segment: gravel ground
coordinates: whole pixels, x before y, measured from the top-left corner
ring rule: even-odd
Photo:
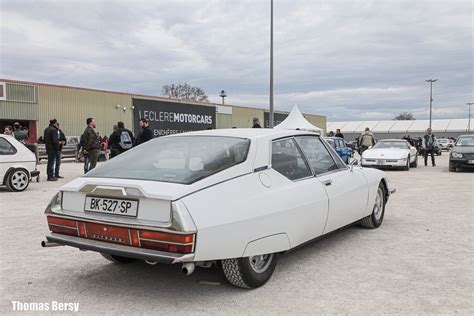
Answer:
[[[121,266],[110,263],[94,252],[82,252],[70,247],[40,248],[40,242],[47,230],[43,210],[60,185],[81,174],[82,164],[64,163],[62,169],[66,178],[56,183],[43,181],[33,184],[23,193],[10,193],[0,188],[0,251],[0,314],[12,314],[12,301],[46,303],[54,301],[79,303],[79,312],[97,314],[123,314],[132,312],[144,314],[169,313],[256,314],[273,313],[286,314],[303,313],[320,314],[324,313],[377,314],[382,313],[473,314],[473,247],[474,173],[465,172],[449,173],[447,169],[447,155],[443,154],[436,167],[420,167],[408,171],[387,171],[388,175],[397,192],[388,202],[384,223],[379,229],[371,230],[352,227],[322,239],[280,258],[274,275],[264,287],[250,291],[228,286],[219,270],[199,268],[189,277],[182,276],[177,266],[159,265],[151,266],[141,262]],[[45,175],[45,163],[38,167]]]

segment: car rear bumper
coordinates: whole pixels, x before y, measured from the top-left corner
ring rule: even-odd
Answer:
[[[178,254],[142,248],[133,247],[105,242],[60,234],[49,232],[46,236],[47,241],[58,244],[77,248],[81,250],[87,250],[119,256],[128,257],[143,260],[153,261],[170,264],[185,262],[193,262],[194,254]]]

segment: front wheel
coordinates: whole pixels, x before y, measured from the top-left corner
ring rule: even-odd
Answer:
[[[415,155],[415,160],[411,165],[411,167],[416,168],[417,168],[418,164],[418,156]]]
[[[373,208],[373,212],[368,216],[364,218],[359,222],[362,227],[373,229],[379,227],[382,223],[384,216],[386,200],[386,190],[383,184],[380,182],[377,192]]]
[[[408,171],[410,170],[410,155],[409,157],[408,155],[407,160],[406,166],[403,167],[403,170]]]
[[[271,277],[275,269],[277,261],[277,254],[266,254],[264,255],[259,255],[250,257],[226,259],[221,261],[224,274],[229,283],[235,286],[248,289],[256,288],[265,284]]]

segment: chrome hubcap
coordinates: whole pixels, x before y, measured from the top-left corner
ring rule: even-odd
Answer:
[[[19,190],[23,189],[28,183],[28,178],[24,171],[16,171],[13,175],[11,181],[12,186],[16,189]]]
[[[264,254],[266,255],[261,255],[249,257],[250,265],[255,272],[260,273],[264,272],[267,270],[271,263],[273,258],[273,254]]]
[[[378,220],[381,218],[383,207],[384,198],[383,196],[383,192],[381,188],[378,188],[378,189],[375,201],[374,210],[374,215],[377,220]]]

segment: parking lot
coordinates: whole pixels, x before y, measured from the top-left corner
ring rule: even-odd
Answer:
[[[31,302],[64,302],[79,303],[79,312],[117,314],[130,313],[180,313],[257,314],[330,313],[421,313],[470,314],[474,312],[473,295],[474,273],[473,256],[474,172],[449,173],[447,153],[437,159],[437,167],[424,167],[421,160],[418,168],[408,171],[387,171],[392,184],[398,191],[388,202],[383,225],[379,229],[373,230],[351,227],[281,257],[273,276],[265,286],[251,291],[239,289],[228,285],[218,270],[199,268],[190,277],[184,277],[177,266],[157,265],[151,266],[143,262],[121,265],[112,264],[93,252],[84,252],[68,247],[41,248],[40,243],[48,229],[43,212],[50,199],[61,185],[81,174],[82,165],[71,162],[62,164],[64,179],[57,182],[45,182],[45,163],[38,165],[43,177],[39,183],[33,182],[24,193],[11,193],[0,188],[1,279],[0,314],[12,313],[12,301]]]

